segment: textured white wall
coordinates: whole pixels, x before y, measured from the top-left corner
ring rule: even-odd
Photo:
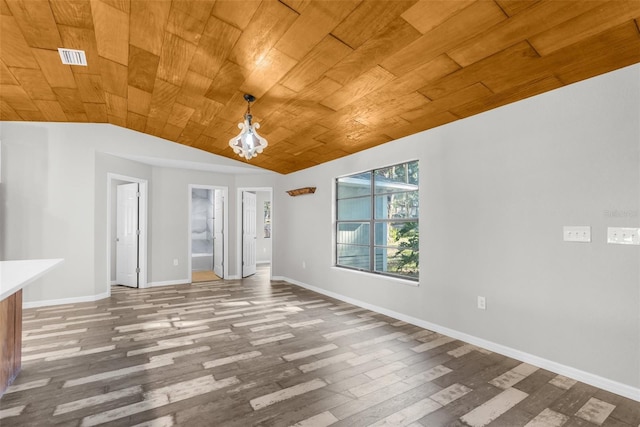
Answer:
[[[24,294],[24,302],[31,303],[63,299],[92,297],[107,292],[111,269],[107,264],[107,223],[109,219],[107,201],[107,172],[149,180],[149,215],[148,282],[159,282],[186,279],[188,183],[229,186],[230,202],[230,256],[233,261],[229,263],[230,275],[234,275],[235,203],[235,176],[231,174],[184,170],[152,166],[110,155],[145,156],[218,165],[224,170],[230,166],[244,166],[238,162],[168,141],[110,125],[54,123],[0,122],[0,139],[2,143],[3,201],[1,215],[2,255],[7,259],[65,258],[64,264],[28,287]],[[173,267],[173,258],[179,258],[179,267]]]
[[[606,245],[606,226],[640,227],[640,87],[640,65],[636,65],[309,169],[279,178],[274,195],[279,214],[274,217],[279,237],[274,243],[274,276],[282,276],[496,343],[634,387],[640,386],[640,246]],[[421,172],[420,187],[421,279],[418,287],[375,276],[333,267],[334,177],[419,158]],[[562,242],[563,225],[591,225],[593,240],[589,245]],[[305,186],[318,186],[314,195],[291,198],[283,190]],[[476,309],[476,296],[486,296],[487,311]],[[631,214],[620,217],[610,216],[615,210]]]

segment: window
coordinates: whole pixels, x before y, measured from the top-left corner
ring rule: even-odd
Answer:
[[[337,205],[336,214],[336,266],[417,280],[419,276],[419,206],[418,179],[419,175],[418,160],[401,164],[338,178],[336,182]]]

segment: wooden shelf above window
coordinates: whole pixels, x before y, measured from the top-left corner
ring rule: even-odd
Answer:
[[[302,187],[304,188],[300,188],[292,190],[288,190],[287,193],[291,196],[293,197],[306,194],[311,194],[315,193],[316,187]]]

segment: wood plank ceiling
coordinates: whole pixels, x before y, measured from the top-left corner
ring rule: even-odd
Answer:
[[[281,173],[290,173],[610,71],[640,62],[640,0],[279,0],[0,0],[1,28],[0,109],[1,120],[110,123],[239,160],[228,145],[246,108],[244,92],[258,97],[251,109],[270,147],[249,163]],[[59,47],[86,50],[88,67],[62,65],[57,51]]]

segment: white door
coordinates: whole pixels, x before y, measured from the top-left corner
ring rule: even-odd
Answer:
[[[116,283],[122,285],[133,287],[138,287],[138,257],[139,229],[138,224],[139,216],[138,212],[139,208],[138,200],[139,196],[139,192],[138,183],[117,185],[117,187],[116,250]]]
[[[242,231],[243,237],[243,252],[242,256],[243,260],[242,277],[246,277],[256,273],[256,239],[257,235],[256,228],[256,194],[247,192],[243,192],[243,227]]]
[[[223,191],[216,188],[214,198],[214,207],[213,230],[214,245],[213,252],[213,268],[214,272],[218,277],[223,278],[223,257],[224,237],[223,233],[224,227],[224,218],[223,213],[224,206]]]

